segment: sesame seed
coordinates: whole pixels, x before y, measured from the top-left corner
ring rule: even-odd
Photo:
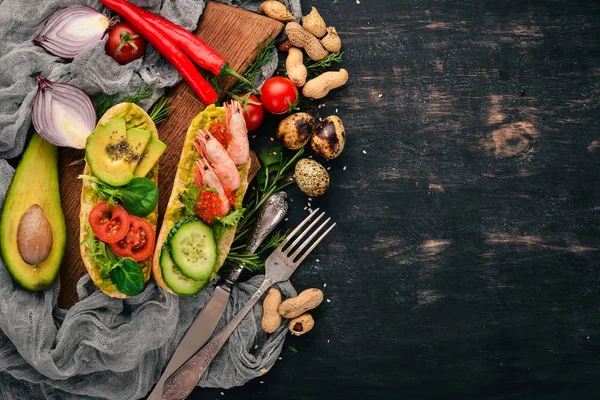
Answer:
[[[330,340],[328,338],[327,343],[330,343]]]
[[[303,210],[307,210],[308,207],[304,207]]]
[[[327,167],[328,172],[331,168],[332,167]]]
[[[309,196],[308,201],[312,201],[312,198],[310,197]]]
[[[356,0],[356,4],[360,4],[360,0]]]
[[[223,396],[224,396],[224,392],[220,392],[220,395]]]
[[[345,171],[347,167],[345,165],[343,168],[344,172]]]
[[[338,113],[338,109],[336,107],[335,111],[336,115]]]
[[[252,139],[256,138],[257,135],[252,135]]]
[[[383,94],[379,94],[378,97],[381,98],[383,97]]]
[[[273,155],[277,155],[277,153],[275,152],[273,152]]]
[[[324,120],[320,117],[319,116],[319,121],[323,122],[322,121]]]
[[[316,259],[316,262],[320,262],[320,260],[318,259]]]
[[[307,204],[309,208],[311,205],[311,203],[309,202]]]
[[[321,105],[320,103],[320,107],[325,107],[325,104],[322,103]]]
[[[325,300],[328,302],[326,303],[330,303],[331,302],[330,299]]]
[[[271,139],[269,140],[274,141],[274,138],[272,137],[269,138]]]
[[[312,213],[313,210],[311,209],[313,208],[309,208],[308,211],[310,213]]]
[[[282,357],[278,357],[278,360],[282,360]]]
[[[285,218],[284,221],[288,221],[289,219],[290,218]]]
[[[323,285],[324,289],[327,285],[325,282]]]
[[[364,153],[362,154],[367,154],[366,150],[361,151]]]
[[[260,384],[264,384],[264,381],[260,381]]]

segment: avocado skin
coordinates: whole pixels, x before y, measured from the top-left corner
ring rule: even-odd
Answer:
[[[0,223],[0,254],[8,270],[19,285],[28,290],[39,291],[51,285],[57,274],[62,261],[66,244],[66,226],[60,200],[58,172],[58,149],[41,138],[35,132],[17,168],[5,200]],[[46,259],[37,265],[29,265],[21,257],[16,243],[18,224],[24,213],[34,204],[38,204],[42,209],[50,224],[53,237],[53,244],[50,253]]]

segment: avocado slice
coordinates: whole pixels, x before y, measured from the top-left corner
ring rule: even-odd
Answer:
[[[167,147],[165,143],[153,137],[147,146],[142,157],[142,158],[134,172],[134,177],[145,177],[152,169],[157,162],[160,157],[165,151]]]
[[[113,186],[122,186],[130,182],[134,176],[129,164],[131,158],[129,146],[127,142],[126,129],[126,123],[124,118],[120,118],[112,120],[106,124],[97,126],[95,130],[88,136],[86,144],[86,160],[89,165],[92,172],[96,177]]]
[[[132,128],[127,130],[126,136],[128,145],[131,152],[130,157],[131,159],[129,163],[132,173],[136,168],[140,161],[148,144],[151,140],[152,136],[152,132],[150,131],[137,128]]]
[[[5,200],[0,223],[0,252],[4,263],[16,282],[24,288],[33,291],[41,290],[51,285],[55,278],[61,264],[66,244],[66,228],[60,200],[58,173],[58,149],[44,140],[38,134],[34,134],[17,168]],[[17,236],[19,225],[23,216],[30,208],[36,204],[40,207],[49,224],[52,235],[52,242],[51,249],[47,257],[36,265],[31,265],[25,262],[21,256],[17,242]]]

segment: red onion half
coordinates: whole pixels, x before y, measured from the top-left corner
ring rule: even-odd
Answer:
[[[44,48],[52,54],[67,60],[73,59],[77,54],[101,40],[110,25],[109,20],[105,15],[100,13],[92,7],[80,5],[75,5],[64,8],[58,11],[47,20],[41,32],[33,39],[33,43]]]
[[[96,112],[93,102],[85,92],[76,86],[64,83],[51,82],[42,76],[38,76],[38,89],[32,107],[32,121],[35,129],[40,136],[50,143],[59,146],[81,149],[85,148],[86,140],[90,133],[94,130],[96,123]]]

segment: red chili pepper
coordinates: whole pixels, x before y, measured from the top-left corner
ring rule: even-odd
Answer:
[[[136,9],[138,8],[123,0],[100,0],[100,2],[120,15],[128,21],[130,25],[150,42],[177,70],[204,104],[211,104],[218,100],[218,95],[215,91],[199,72],[191,61],[173,41],[162,31],[156,28],[153,24],[149,24],[140,14]]]
[[[254,88],[253,84],[230,67],[226,60],[221,56],[210,46],[202,40],[188,31],[176,24],[144,9],[131,4],[127,3],[128,6],[146,20],[148,24],[161,32],[171,40],[192,60],[199,66],[217,76],[221,76],[225,75],[234,77],[250,86]],[[113,2],[125,2],[125,0],[113,0]]]

